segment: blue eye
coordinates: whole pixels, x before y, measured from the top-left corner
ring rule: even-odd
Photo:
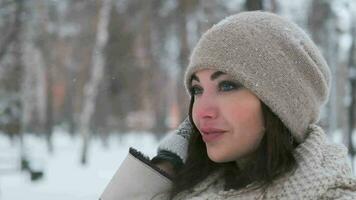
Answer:
[[[219,84],[219,91],[229,91],[237,89],[241,87],[240,85],[231,81],[221,81]]]
[[[202,88],[196,85],[195,86],[191,86],[190,89],[190,94],[193,96],[197,95],[202,94],[203,90]]]

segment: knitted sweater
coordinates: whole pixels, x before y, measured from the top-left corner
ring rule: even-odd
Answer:
[[[327,138],[323,130],[319,127],[315,125],[311,125],[309,134],[306,140],[297,147],[294,154],[296,158],[298,166],[296,170],[293,174],[286,175],[278,179],[271,185],[264,189],[255,190],[251,191],[246,189],[225,191],[223,189],[224,184],[221,178],[221,173],[218,172],[209,176],[203,181],[190,190],[179,193],[173,200],[229,200],[244,199],[248,200],[257,199],[273,200],[294,199],[298,200],[319,199],[356,199],[356,180],[352,175],[350,165],[347,156],[347,149],[343,146],[328,143]],[[162,199],[167,199],[162,196]]]

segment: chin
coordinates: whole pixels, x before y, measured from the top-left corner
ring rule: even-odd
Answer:
[[[229,159],[228,157],[215,154],[211,153],[208,152],[208,155],[209,159],[216,163],[223,163],[232,161],[235,159]]]

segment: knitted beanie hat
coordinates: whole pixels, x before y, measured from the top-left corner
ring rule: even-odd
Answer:
[[[320,107],[327,102],[330,88],[330,72],[326,62],[316,46],[302,29],[295,24],[275,14],[259,11],[249,11],[228,17],[212,27],[200,38],[191,55],[189,63],[185,73],[185,88],[189,90],[192,75],[196,72],[203,69],[212,69],[225,72],[252,92],[274,112],[289,129],[298,142],[303,142],[309,125],[319,121]]]

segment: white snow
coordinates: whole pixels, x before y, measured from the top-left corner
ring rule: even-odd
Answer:
[[[93,139],[90,144],[88,165],[84,166],[80,165],[80,154],[81,142],[80,137],[72,137],[66,133],[57,130],[53,137],[53,140],[55,152],[51,155],[47,153],[45,141],[38,137],[31,135],[26,135],[25,140],[26,150],[36,162],[38,166],[44,170],[44,177],[40,180],[32,183],[28,173],[15,169],[9,173],[0,173],[0,200],[21,200],[25,199],[34,200],[97,200],[107,184],[128,152],[129,147],[134,147],[150,157],[154,156],[158,143],[157,139],[152,134],[146,133],[135,133],[125,134],[120,137],[117,135],[110,136],[108,141],[109,147],[106,149],[100,139]],[[0,135],[0,139],[1,151],[6,146],[8,150],[15,149],[15,146],[9,146],[10,142],[7,137]]]

